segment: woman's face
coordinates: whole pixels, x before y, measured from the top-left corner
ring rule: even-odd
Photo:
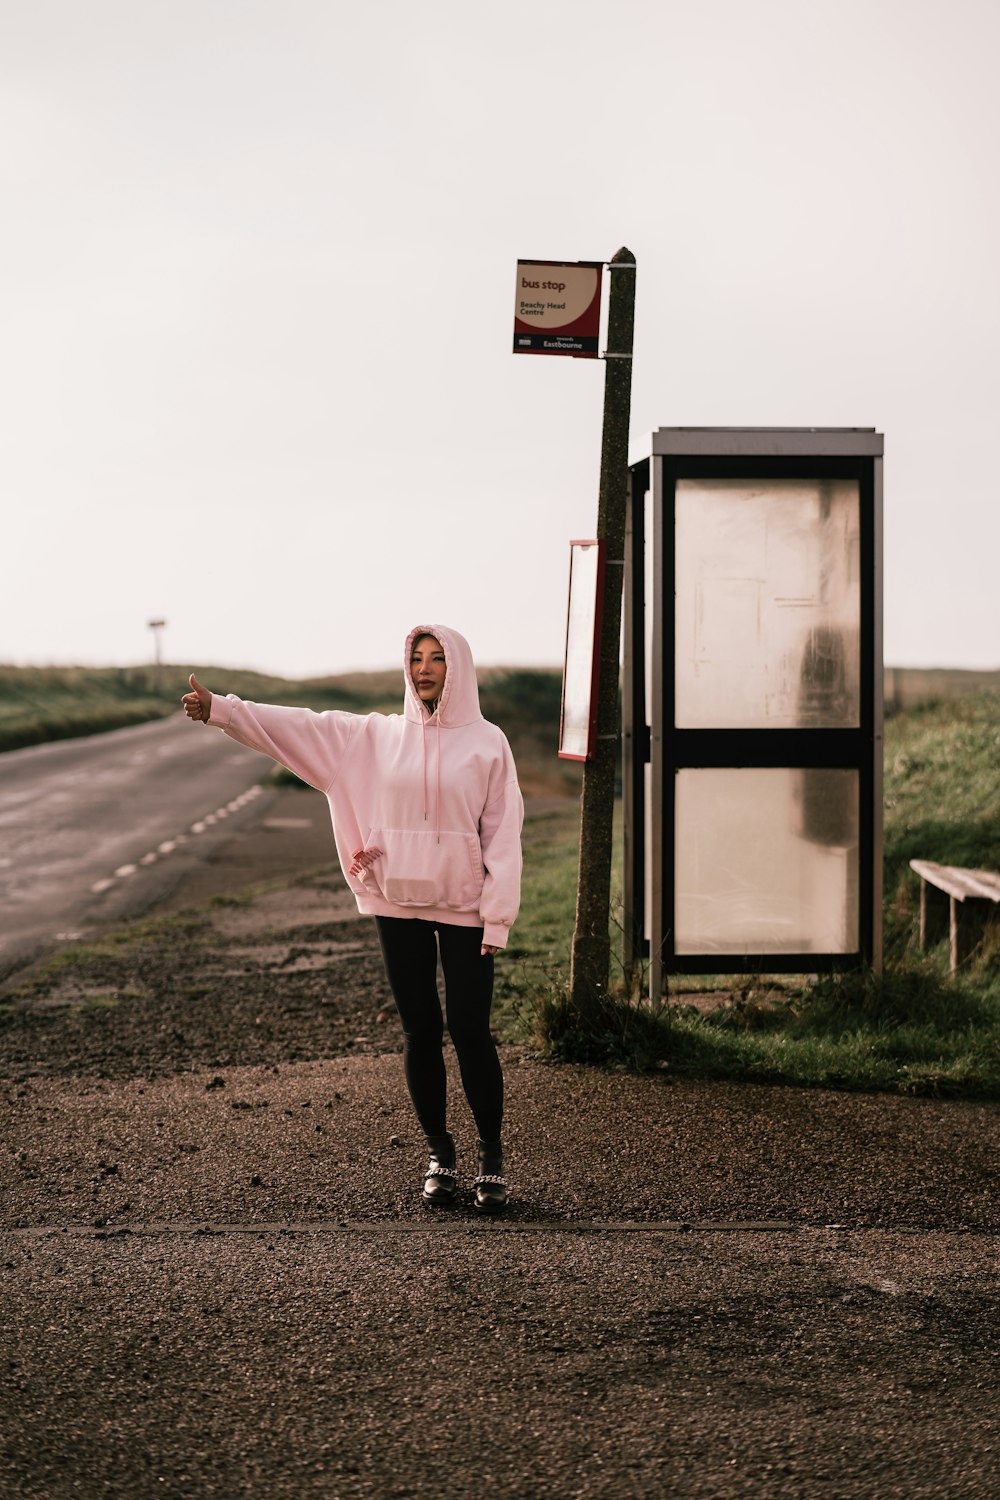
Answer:
[[[439,641],[431,635],[423,635],[415,641],[411,650],[410,669],[412,681],[422,702],[429,704],[440,698],[444,686],[447,670],[444,653]]]

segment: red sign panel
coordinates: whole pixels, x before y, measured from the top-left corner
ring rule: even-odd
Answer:
[[[602,262],[517,261],[513,352],[597,358],[599,353]]]

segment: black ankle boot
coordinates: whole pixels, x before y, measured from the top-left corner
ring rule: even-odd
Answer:
[[[425,1203],[436,1207],[452,1206],[457,1200],[458,1181],[454,1140],[449,1134],[427,1138],[431,1151],[428,1167],[424,1176],[422,1198]]]
[[[508,1202],[507,1184],[504,1174],[503,1152],[500,1141],[486,1142],[479,1140],[478,1147],[479,1174],[474,1181],[475,1196],[473,1205],[477,1211],[488,1213],[497,1213],[506,1209]]]

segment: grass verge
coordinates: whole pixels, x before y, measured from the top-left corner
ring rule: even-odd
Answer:
[[[918,880],[908,867],[913,857],[994,869],[1000,864],[1000,784],[995,767],[1000,694],[988,690],[956,701],[930,704],[896,716],[888,726],[886,753],[885,854],[885,973],[846,973],[810,983],[805,976],[718,975],[685,982],[687,1000],[700,990],[725,990],[729,999],[708,1009],[694,1003],[649,1004],[640,985],[631,993],[620,979],[588,1014],[576,1014],[568,1003],[568,956],[572,930],[572,852],[568,842],[537,864],[527,858],[523,916],[514,932],[524,952],[520,971],[513,971],[506,983],[518,993],[508,1010],[553,1058],[643,1070],[656,1068],[680,1075],[945,1097],[1000,1099],[1000,929],[988,935],[970,967],[955,980],[948,973],[948,943],[921,955],[918,943]]]
[[[189,666],[165,665],[158,672],[140,668],[23,668],[0,665],[0,752],[51,741],[95,734],[177,714],[182,694],[187,691]],[[546,795],[577,792],[580,782],[580,766],[556,759],[561,699],[561,673],[551,669],[494,667],[479,673],[481,704],[484,715],[505,730],[512,747],[526,794]],[[360,714],[400,712],[402,704],[402,671],[356,673],[306,680],[289,680],[247,671],[196,665],[199,677],[212,691],[232,692],[252,701],[308,707],[317,711],[342,710]]]
[[[908,1095],[1000,1099],[1000,999],[995,990],[974,981],[953,982],[930,965],[902,974],[853,973],[830,977],[796,991],[742,988],[729,1003],[707,1012],[690,1005],[658,1006],[614,992],[587,1016],[570,1015],[564,992],[537,993],[533,1002],[537,1029],[548,1051],[555,1059],[616,1065],[635,1072],[659,1068],[672,1074],[807,1087],[896,1092]]]

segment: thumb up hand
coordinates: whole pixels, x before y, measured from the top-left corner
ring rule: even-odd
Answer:
[[[193,720],[207,723],[210,717],[212,698],[212,693],[198,682],[196,676],[192,673],[189,678],[191,691],[183,696],[181,702],[188,717]]]

